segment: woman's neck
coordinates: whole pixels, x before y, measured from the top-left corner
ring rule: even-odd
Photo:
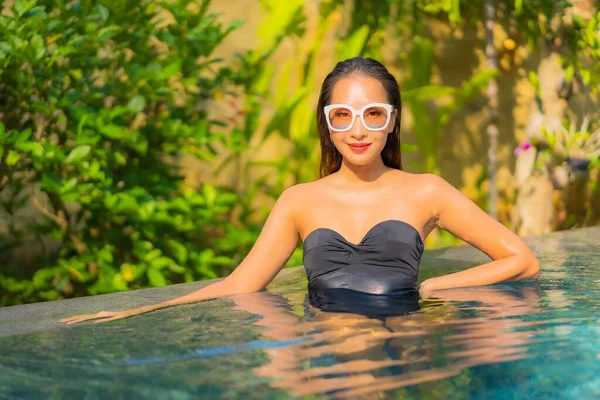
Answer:
[[[383,174],[392,169],[384,165],[382,158],[379,157],[369,164],[365,165],[357,165],[349,163],[343,160],[340,168],[336,175],[337,175],[340,180],[347,183],[369,183],[377,181]]]

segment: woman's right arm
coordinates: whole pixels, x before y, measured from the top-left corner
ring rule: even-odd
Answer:
[[[163,308],[202,301],[217,298],[260,291],[270,283],[290,257],[298,242],[298,233],[295,223],[295,212],[298,201],[298,187],[293,187],[284,191],[274,206],[257,240],[249,253],[242,262],[227,278],[202,288],[187,295],[157,304],[121,311],[105,311],[94,314],[82,315],[61,319],[60,322],[71,324],[95,319],[99,322],[105,322],[129,317]]]

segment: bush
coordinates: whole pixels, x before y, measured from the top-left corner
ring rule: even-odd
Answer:
[[[177,160],[184,153],[208,160],[215,154],[211,145],[218,137],[210,134],[217,121],[208,120],[207,109],[215,93],[227,91],[234,74],[211,56],[214,49],[235,26],[222,26],[216,16],[208,13],[208,1],[175,0],[161,3],[147,0],[55,1],[17,0],[11,8],[11,16],[0,16],[0,119],[0,197],[5,212],[12,217],[25,205],[34,204],[45,220],[23,227],[9,226],[10,245],[17,246],[30,235],[50,236],[61,244],[54,260],[33,271],[7,267],[0,275],[3,305],[103,293],[216,277],[229,271],[235,258],[253,242],[256,234],[237,229],[227,221],[237,196],[206,184],[198,192],[185,185]]]

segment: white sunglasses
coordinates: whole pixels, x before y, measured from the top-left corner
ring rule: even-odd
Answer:
[[[365,128],[370,131],[383,131],[388,125],[394,108],[392,105],[384,103],[373,103],[363,106],[359,111],[346,104],[332,104],[324,107],[324,112],[329,129],[334,132],[342,132],[350,130],[354,123],[357,116],[359,116],[362,123]]]

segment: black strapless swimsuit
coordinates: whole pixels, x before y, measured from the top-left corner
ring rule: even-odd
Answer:
[[[350,291],[360,292],[364,294],[392,296],[414,294],[418,291],[418,271],[424,245],[419,233],[411,224],[398,220],[385,220],[372,227],[358,244],[351,243],[336,231],[326,228],[319,228],[310,233],[306,238],[303,245],[303,261],[308,280],[308,292],[320,298],[335,298],[335,290],[340,293]],[[369,298],[373,296],[363,296]]]

